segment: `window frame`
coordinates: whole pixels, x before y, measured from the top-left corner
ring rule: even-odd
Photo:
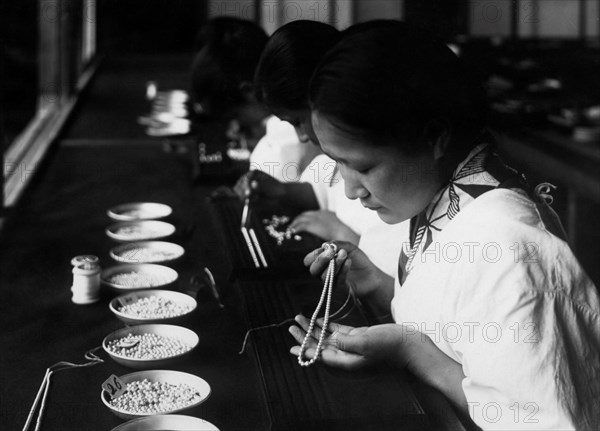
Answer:
[[[96,0],[81,0],[73,2],[57,2],[53,0],[38,0],[39,49],[38,68],[38,99],[36,113],[21,133],[16,137],[3,154],[3,185],[2,206],[7,208],[15,205],[75,106],[80,92],[86,86],[98,65],[96,50]],[[69,40],[74,31],[79,30],[80,41]]]

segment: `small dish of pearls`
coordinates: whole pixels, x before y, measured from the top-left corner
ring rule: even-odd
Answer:
[[[164,290],[141,290],[118,296],[109,303],[109,308],[116,317],[127,324],[134,325],[154,323],[171,323],[180,322],[191,314],[197,308],[197,303],[195,299],[188,295],[179,292]]]
[[[106,230],[106,234],[111,238],[120,242],[127,242],[161,239],[172,235],[175,231],[175,227],[171,224],[166,222],[154,220],[144,220],[142,221],[135,221],[118,223],[110,226]]]
[[[108,268],[102,271],[101,276],[101,282],[119,292],[143,289],[162,287],[175,283],[178,278],[178,273],[171,268],[162,265],[150,264],[125,264]]]
[[[172,212],[172,208],[169,206],[164,204],[149,202],[136,202],[132,203],[129,203],[118,205],[109,209],[107,213],[109,217],[115,220],[120,221],[151,220],[163,218],[169,216]]]
[[[102,345],[104,349],[111,357],[116,362],[127,367],[138,369],[160,368],[182,359],[190,353],[197,345],[200,340],[194,331],[180,326],[161,324],[147,324],[123,328],[113,332],[104,338]]]
[[[208,398],[211,392],[210,386],[204,379],[189,373],[167,370],[147,370],[127,374],[119,377],[122,382],[126,384],[126,391],[121,395],[111,399],[108,392],[103,389],[101,393],[102,402],[117,416],[126,420],[153,415],[181,412],[198,406]]]
[[[155,415],[134,419],[129,421],[116,427],[111,431],[129,431],[152,430],[194,431],[220,431],[213,424],[205,420],[191,416],[181,415]]]
[[[183,247],[173,243],[161,241],[143,241],[141,242],[129,243],[120,245],[111,249],[109,254],[114,260],[125,263],[161,263],[174,261],[185,254]]]

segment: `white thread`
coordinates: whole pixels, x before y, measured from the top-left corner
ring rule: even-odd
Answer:
[[[47,369],[35,399],[28,415],[23,431],[27,431],[31,423],[35,410],[36,410],[41,396],[41,405],[37,417],[35,431],[39,431],[41,427],[42,419],[44,413],[49,391],[50,379],[52,373],[72,368],[89,367],[105,361],[100,358],[94,352],[102,348],[102,345],[86,351],[84,357],[90,361],[82,364],[76,364],[64,361],[57,362]]]

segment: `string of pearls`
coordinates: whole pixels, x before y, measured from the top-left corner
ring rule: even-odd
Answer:
[[[315,363],[320,356],[323,348],[323,344],[325,339],[330,318],[330,311],[332,292],[335,274],[335,257],[337,253],[337,246],[332,242],[323,244],[324,252],[333,248],[334,256],[329,262],[322,293],[318,304],[310,320],[309,327],[301,345],[300,352],[298,356],[298,362],[300,366],[307,367]],[[308,360],[304,360],[304,356],[306,351],[307,345],[312,333],[319,313],[322,307],[325,301],[325,309],[323,323],[321,331],[316,348],[314,356]]]

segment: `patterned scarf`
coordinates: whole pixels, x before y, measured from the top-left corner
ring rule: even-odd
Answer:
[[[465,160],[458,165],[446,186],[437,193],[429,205],[420,213],[410,220],[410,244],[404,244],[400,255],[398,273],[402,285],[413,267],[416,255],[422,254],[434,241],[437,236],[454,217],[475,199],[487,192],[499,188],[508,188],[524,193],[529,189],[523,175],[504,164],[488,143],[482,143],[472,150]]]

